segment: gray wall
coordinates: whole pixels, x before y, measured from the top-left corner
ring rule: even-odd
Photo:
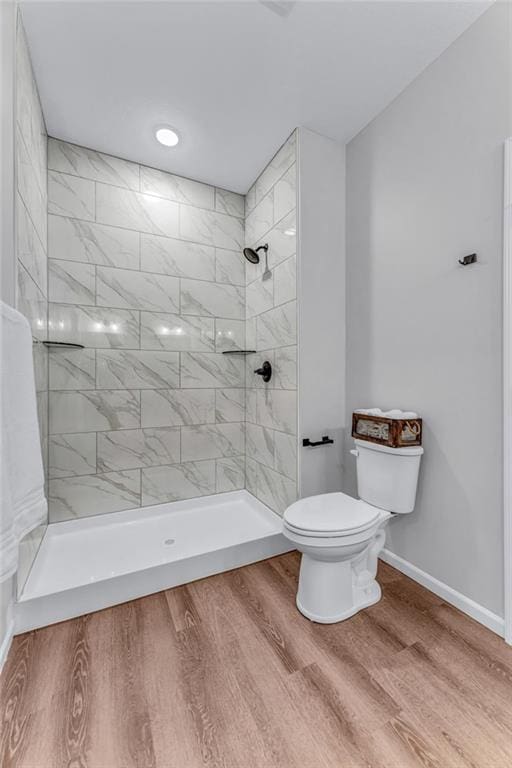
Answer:
[[[503,178],[503,142],[512,132],[509,116],[510,101],[508,5],[494,5],[347,147],[347,415],[356,407],[376,406],[415,409],[425,419],[424,456],[415,512],[390,524],[387,545],[396,554],[494,612],[503,615],[502,398],[501,326]],[[456,262],[461,256],[477,251],[480,264],[462,269]],[[355,492],[354,474],[345,489]]]
[[[300,127],[298,133],[299,200],[298,215],[299,248],[298,267],[299,351],[298,357],[299,403],[299,493],[300,497],[341,490],[343,483],[343,442],[345,422],[345,225],[345,147],[323,136]],[[315,442],[325,434],[335,441],[332,445],[314,448],[302,446],[302,439],[306,437]]]
[[[258,177],[246,196],[245,242],[247,246],[254,248],[265,243],[269,244],[268,261],[273,276],[267,280],[262,279],[265,259],[262,250],[258,266],[246,262],[246,346],[258,352],[247,357],[246,461],[247,489],[280,515],[297,497],[297,345],[296,256],[297,233],[296,210],[296,132],[294,132]],[[267,359],[273,367],[271,382],[265,383],[254,372]]]
[[[86,349],[50,352],[50,522],[244,488],[244,359],[221,354],[224,350],[245,346],[245,276],[242,256],[244,201],[242,196],[80,147],[51,139],[48,154],[48,196],[50,332],[52,339],[82,343]]]

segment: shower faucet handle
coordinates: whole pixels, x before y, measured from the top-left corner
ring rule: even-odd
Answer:
[[[265,361],[262,365],[262,367],[255,370],[254,373],[261,376],[264,382],[269,382],[271,378],[272,374],[272,367],[269,361]]]

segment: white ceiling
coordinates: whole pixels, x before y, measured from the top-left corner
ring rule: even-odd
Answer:
[[[49,135],[244,193],[289,133],[299,124],[343,142],[354,136],[489,6],[486,2],[298,2],[289,4],[266,2],[188,2],[23,2],[22,11]],[[154,126],[168,122],[179,130],[182,140],[176,149],[164,149],[154,140]]]

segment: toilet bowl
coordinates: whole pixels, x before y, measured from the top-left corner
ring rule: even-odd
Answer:
[[[283,533],[302,554],[296,605],[300,612],[312,621],[323,623],[337,623],[380,600],[381,590],[376,579],[378,556],[384,545],[386,526],[391,517],[410,512],[414,507],[420,458],[424,450],[420,447],[396,449],[356,440],[358,488],[361,498],[356,499],[341,492],[322,494],[301,499],[286,509],[283,519]]]

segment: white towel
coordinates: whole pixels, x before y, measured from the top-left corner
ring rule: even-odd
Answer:
[[[32,333],[27,321],[19,312],[0,301],[0,391],[0,469],[1,473],[0,518],[0,582],[17,570],[19,541],[28,533],[47,519],[47,504],[44,492],[44,476],[38,424],[32,351]]]
[[[371,415],[385,418],[406,420],[419,418],[416,412],[408,411],[402,411],[399,409],[394,409],[387,411],[383,411],[379,408],[367,408],[365,409],[356,409],[355,413],[366,415]]]

